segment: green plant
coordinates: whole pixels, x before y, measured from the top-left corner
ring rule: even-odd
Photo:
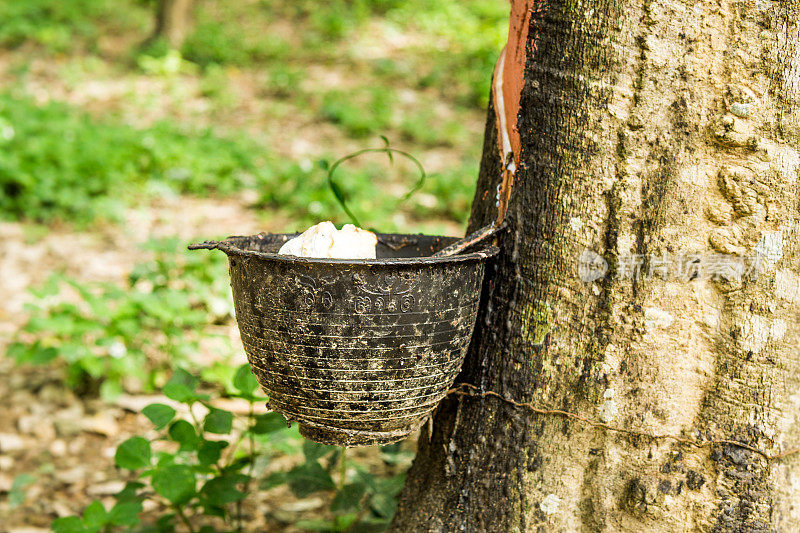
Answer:
[[[125,287],[109,283],[81,283],[60,274],[52,275],[44,286],[31,291],[38,301],[27,306],[31,316],[17,334],[17,340],[9,346],[7,354],[21,364],[47,364],[58,360],[66,365],[68,384],[80,392],[93,394],[98,392],[105,397],[116,395],[128,385],[151,390],[159,385],[168,369],[176,362],[191,362],[190,356],[197,351],[201,340],[211,337],[203,331],[210,315],[217,320],[229,320],[232,316],[232,302],[225,281],[225,261],[223,257],[175,252],[184,245],[175,239],[149,242],[144,248],[152,254],[152,259],[136,264]],[[231,354],[232,348],[226,338],[217,338],[217,348],[224,358]]]
[[[383,531],[388,525],[395,513],[397,505],[396,499],[404,483],[405,474],[387,477],[379,477],[372,474],[364,466],[347,460],[347,449],[323,445],[306,440],[302,447],[304,462],[288,471],[274,473],[260,482],[260,488],[268,490],[286,483],[297,497],[305,497],[321,492],[330,494],[329,517],[299,520],[294,524],[298,527],[309,530],[327,532],[362,531]],[[395,448],[385,447],[390,461],[395,458]]]
[[[358,226],[362,225],[356,216],[349,208],[346,201],[346,195],[339,183],[335,181],[334,174],[337,168],[342,164],[349,160],[356,158],[365,153],[384,153],[388,156],[390,164],[394,162],[394,155],[397,154],[411,161],[419,172],[419,179],[415,184],[402,198],[402,200],[407,200],[418,190],[423,186],[426,178],[426,174],[423,166],[414,156],[407,152],[390,147],[387,137],[381,137],[384,142],[384,147],[380,148],[369,148],[360,150],[344,156],[337,160],[327,168],[327,182],[329,187],[340,206],[350,218],[352,223]],[[324,167],[327,167],[327,162],[324,162]]]
[[[197,72],[197,65],[185,59],[178,50],[171,49],[160,55],[154,55],[142,54],[138,56],[137,61],[138,67],[147,74],[165,76],[173,76],[179,74],[191,74]]]
[[[250,411],[244,417],[214,406],[209,395],[199,391],[199,379],[178,368],[163,388],[163,393],[170,399],[183,405],[188,417],[179,416],[175,407],[160,403],[148,405],[142,411],[159,433],[153,440],[136,435],[121,443],[114,454],[117,467],[132,472],[134,477],[116,497],[116,503],[108,510],[100,501],[93,501],[80,516],[61,517],[51,524],[55,533],[93,533],[116,530],[165,532],[173,530],[180,521],[190,532],[241,531],[246,520],[246,498],[253,489],[268,490],[286,484],[297,497],[302,498],[318,493],[326,494],[331,501],[326,518],[297,521],[296,527],[318,531],[382,531],[396,510],[396,497],[403,483],[403,474],[386,478],[376,477],[361,465],[347,463],[344,449],[302,441],[302,463],[290,469],[267,474],[261,467],[270,453],[287,451],[280,443],[289,441],[293,451],[299,441],[296,429],[289,429],[278,413],[255,414],[253,406],[266,400],[258,395],[258,384],[246,364],[237,369],[232,381],[233,396],[248,401]],[[145,499],[156,502],[159,509],[153,525],[143,525],[141,516]],[[396,446],[385,447],[387,462],[403,457]],[[202,418],[194,414],[200,410],[206,412]]]
[[[280,98],[288,98],[292,96],[297,97],[297,94],[300,90],[300,86],[305,76],[303,70],[295,67],[288,66],[281,64],[277,64],[270,69],[269,74],[269,93]]]
[[[479,161],[473,157],[464,157],[459,165],[437,172],[432,172],[429,177],[423,190],[432,201],[429,205],[415,204],[415,214],[422,218],[429,218],[435,216],[442,217],[459,222],[466,222],[475,191]]]
[[[23,503],[27,495],[27,487],[33,483],[36,479],[32,474],[26,473],[18,474],[13,480],[8,495],[8,505],[13,509],[17,507]]]
[[[488,98],[490,79],[487,73],[491,72],[505,42],[508,26],[508,4],[491,0],[471,0],[466,2],[452,1],[434,2],[421,5],[416,2],[407,2],[387,15],[391,20],[427,35],[431,40],[440,39],[447,43],[446,49],[425,49],[424,60],[420,61],[415,71],[424,73],[418,79],[419,86],[435,86],[444,96],[452,98],[464,105],[485,108]]]
[[[234,8],[228,4],[212,3],[197,5],[197,14],[198,22],[183,44],[181,50],[186,58],[204,67],[214,64],[239,66],[241,67],[268,60],[283,59],[291,52],[292,47],[283,37],[273,32],[263,30],[275,13],[266,13],[255,3],[238,5]]]
[[[40,107],[27,100],[0,93],[0,214],[43,221],[61,219],[86,224],[97,217],[118,219],[127,204],[155,194],[182,193],[226,195],[245,188],[256,188],[262,196],[259,205],[291,213],[298,226],[336,216],[337,204],[327,189],[325,171],[309,161],[292,162],[267,153],[255,142],[242,136],[218,137],[210,131],[185,132],[165,122],[142,130],[95,120],[64,105],[52,104]],[[353,212],[370,212],[374,225],[388,229],[395,227],[392,218],[399,205],[393,194],[380,194],[387,184],[407,180],[407,175],[390,176],[380,165],[364,164],[353,169],[339,187],[352,201]],[[444,199],[471,189],[472,184],[448,181],[446,187],[438,187]],[[467,211],[460,201],[457,219],[462,220]]]
[[[461,122],[453,119],[440,119],[429,109],[422,109],[408,113],[404,116],[399,126],[400,131],[406,139],[430,146],[456,146],[465,144],[465,139],[468,139],[467,130]]]
[[[303,44],[315,51],[321,46],[344,39],[350,36],[374,16],[382,16],[402,3],[395,0],[333,0],[323,3],[315,2],[311,0],[299,0],[294,2],[277,4],[273,2],[266,3],[265,7],[273,14],[291,18],[297,21],[302,21],[306,27],[303,37]]]
[[[348,134],[354,137],[363,137],[385,131],[390,125],[392,117],[392,104],[394,97],[391,89],[379,87],[366,88],[353,91],[335,90],[329,92],[324,95],[320,114],[326,119],[334,123],[341,125]]]
[[[95,47],[100,32],[96,23],[99,19],[116,29],[129,27],[138,24],[141,19],[142,10],[137,8],[136,4],[127,0],[122,2],[109,0],[62,0],[55,2],[48,0],[0,1],[0,20],[4,21],[0,27],[0,47],[14,48],[27,41],[35,43],[49,52],[58,53],[68,52],[78,44],[90,49]]]
[[[267,179],[263,167],[266,161],[263,148],[243,136],[220,137],[209,131],[184,131],[173,125],[163,122],[142,130],[109,122],[102,122],[62,104],[36,105],[28,99],[0,93],[0,212],[4,217],[15,216],[47,221],[57,218],[86,223],[98,217],[117,219],[125,205],[121,198],[140,198],[147,193],[147,184],[157,183],[175,193],[214,194],[224,195],[248,187],[256,187]]]
[[[241,65],[247,63],[249,58],[249,50],[242,33],[233,25],[224,25],[216,21],[202,21],[187,38],[182,48],[182,52],[187,59],[203,66],[211,64],[224,64]]]
[[[214,64],[206,68],[200,81],[200,93],[204,96],[225,103],[220,107],[227,107],[232,103],[233,99],[230,89],[228,74],[224,67]]]
[[[344,223],[346,219],[340,220],[339,204],[330,191],[326,179],[326,163],[322,159],[315,164],[308,160],[301,163],[291,163],[280,166],[275,170],[269,187],[264,188],[257,206],[270,209],[278,209],[291,214],[293,222],[298,230],[325,219]],[[383,229],[392,227],[392,216],[398,204],[393,198],[381,193],[381,186],[387,182],[386,172],[379,165],[369,164],[349,171],[347,180],[341,181],[340,188],[348,199],[348,203],[355,212],[369,212],[372,221]]]

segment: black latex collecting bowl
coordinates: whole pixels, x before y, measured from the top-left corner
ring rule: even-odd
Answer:
[[[350,446],[384,444],[400,440],[421,426],[451,386],[462,364],[473,331],[486,259],[497,253],[497,247],[487,246],[473,253],[449,257],[430,257],[433,253],[458,239],[448,237],[378,234],[377,259],[361,260],[322,259],[277,255],[278,248],[295,234],[258,234],[199,244],[190,248],[219,249],[228,255],[237,321],[250,366],[269,398],[269,407],[299,424],[301,434],[320,443]]]

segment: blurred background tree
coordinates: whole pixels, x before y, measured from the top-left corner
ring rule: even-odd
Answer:
[[[159,0],[156,4],[157,8],[154,38],[163,39],[173,48],[179,48],[183,43],[186,37],[190,31],[193,13],[194,0]]]

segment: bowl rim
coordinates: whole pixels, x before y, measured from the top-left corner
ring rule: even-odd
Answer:
[[[473,261],[483,261],[494,256],[500,251],[496,245],[484,245],[480,249],[470,253],[451,256],[434,257],[430,256],[403,258],[364,259],[340,259],[303,257],[244,249],[234,242],[238,239],[251,239],[258,238],[263,239],[268,236],[282,238],[284,242],[299,235],[299,233],[267,233],[263,232],[255,235],[240,235],[230,236],[221,241],[206,241],[202,243],[188,245],[190,250],[202,249],[219,250],[229,256],[253,257],[290,264],[322,264],[379,266],[384,265],[421,265],[459,263]],[[398,234],[376,233],[377,238],[427,237],[444,239],[453,242],[457,241],[460,237],[420,234]]]

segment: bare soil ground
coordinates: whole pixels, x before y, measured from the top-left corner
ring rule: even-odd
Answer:
[[[154,400],[151,396],[126,396],[114,404],[75,396],[63,383],[62,369],[55,367],[17,367],[7,357],[0,357],[0,496],[0,533],[35,533],[47,531],[53,518],[80,513],[92,499],[100,498],[108,507],[128,475],[114,467],[114,451],[119,443],[136,434],[148,435],[152,425],[137,411]],[[24,51],[0,52],[0,85],[15,87],[39,101],[65,101],[100,117],[113,115],[117,121],[143,127],[164,118],[192,126],[247,131],[268,143],[274,152],[296,160],[317,157],[323,152],[342,155],[369,145],[371,141],[348,139],[335,125],[322,121],[306,110],[265,91],[268,72],[228,70],[226,96],[222,103],[205,93],[198,76],[157,77],[114,67],[93,58],[39,58]],[[27,222],[0,223],[0,355],[25,319],[24,305],[29,299],[28,289],[44,282],[53,271],[63,271],[76,280],[123,282],[142,253],[136,245],[153,237],[177,236],[187,241],[231,235],[295,229],[290,221],[270,213],[257,213],[246,207],[253,200],[245,196],[222,200],[179,197],[161,199],[145,207],[127,210],[123,224],[102,224],[80,229],[68,226],[42,226]],[[289,524],[304,512],[325,508],[328,502],[316,496],[297,501],[284,487],[248,497],[246,531],[294,531]],[[310,65],[304,84],[346,89],[354,74],[334,65]],[[417,154],[431,173],[458,163],[464,148],[437,145]],[[8,498],[14,478],[27,472],[36,478],[27,488],[21,505],[13,507]],[[436,99],[430,91],[400,91],[400,109],[412,109],[423,98]],[[482,111],[461,119],[470,131],[481,137],[483,126]],[[426,221],[450,235],[463,234],[463,226],[449,220]],[[382,469],[377,449],[354,451],[355,456]],[[269,467],[277,471],[296,459],[284,456]],[[438,120],[453,118],[444,104],[435,108]],[[231,337],[239,336],[234,325],[229,326]],[[392,144],[407,149],[401,138]],[[24,62],[24,75],[17,69]]]
[[[0,496],[0,533],[35,533],[48,531],[53,518],[78,514],[94,499],[101,499],[108,509],[113,503],[113,495],[124,487],[128,474],[114,467],[114,455],[117,445],[133,435],[154,436],[151,423],[138,413],[143,406],[156,401],[170,403],[166,398],[152,395],[125,395],[110,405],[97,398],[78,398],[63,382],[63,369],[55,367],[18,367],[8,358],[0,357],[0,396],[4,404],[0,412]],[[42,283],[55,269],[64,270],[77,280],[123,282],[135,263],[141,259],[141,252],[133,245],[150,237],[177,236],[187,241],[238,233],[243,234],[280,230],[285,222],[275,218],[266,223],[240,202],[180,197],[163,201],[146,209],[129,210],[124,224],[95,227],[91,232],[67,228],[35,226],[29,223],[0,223],[0,348],[2,353],[25,316],[22,308],[28,297],[27,289]],[[244,507],[246,531],[298,531],[289,524],[305,512],[324,508],[330,503],[320,496],[297,500],[284,486],[267,492],[254,491]],[[14,478],[23,473],[33,474],[35,481],[26,488],[22,504],[12,508],[8,497]],[[376,448],[352,452],[370,464],[381,465]],[[271,470],[287,469],[297,458],[279,457],[269,465]],[[220,406],[233,411],[246,412],[246,406],[229,400]],[[145,515],[158,516],[159,508],[145,507]],[[229,334],[238,339],[238,330],[231,324]]]
[[[108,405],[100,400],[76,397],[63,383],[63,369],[51,367],[20,368],[7,358],[0,358],[0,398],[4,398],[4,407],[0,412],[0,493],[9,493],[14,478],[21,473],[32,473],[36,479],[27,491],[23,506],[11,509],[8,499],[0,499],[0,531],[19,533],[48,527],[53,518],[78,513],[94,498],[109,500],[124,484],[125,475],[114,467],[114,453],[117,445],[134,434],[146,434],[152,425],[136,412],[154,398],[123,397],[116,405]],[[33,226],[27,223],[4,223],[0,225],[0,299],[0,352],[4,350],[15,330],[26,319],[22,308],[28,297],[27,289],[44,282],[54,270],[63,270],[77,280],[123,282],[135,263],[141,259],[141,252],[135,245],[152,236],[178,236],[185,240],[228,233],[269,231],[273,227],[261,223],[253,212],[234,201],[216,201],[180,197],[163,201],[146,209],[128,211],[125,224],[95,227],[91,232],[66,228]]]

